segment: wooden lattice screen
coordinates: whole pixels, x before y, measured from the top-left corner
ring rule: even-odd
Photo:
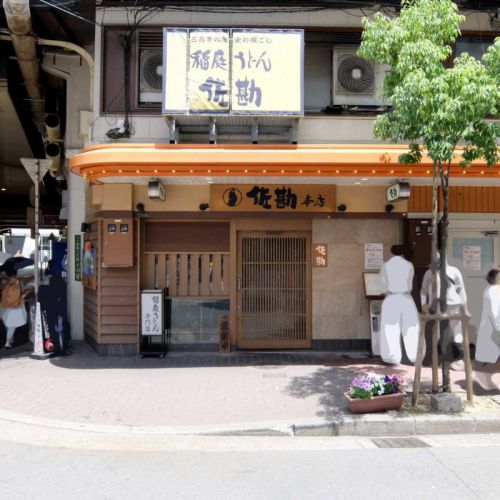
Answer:
[[[229,296],[229,253],[178,253],[153,253],[144,255],[144,264],[142,276],[142,289],[158,289],[167,288],[169,297],[224,297]]]
[[[257,233],[240,233],[240,265],[238,346],[256,348],[297,348],[310,347],[310,311],[311,307],[310,290],[310,253],[309,236],[305,235],[285,233],[280,235]]]

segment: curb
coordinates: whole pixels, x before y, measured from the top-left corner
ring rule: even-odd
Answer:
[[[421,435],[466,434],[477,434],[500,433],[500,418],[478,414],[458,415],[451,414],[421,415],[415,416],[398,414],[389,414],[377,415],[373,414],[349,416],[327,422],[302,422],[294,424],[269,427],[252,426],[245,429],[209,432],[210,434],[223,435],[243,435],[262,436],[266,435],[311,436],[333,437],[338,436],[398,436]]]
[[[188,435],[209,436],[286,436],[290,437],[323,436],[392,436],[500,433],[500,418],[482,414],[439,414],[411,415],[398,412],[389,412],[381,414],[347,415],[328,421],[317,419],[303,420],[295,423],[279,422],[260,422],[240,424],[227,424],[200,426],[149,426],[90,424],[36,417],[0,410],[0,421],[8,422],[46,428],[86,433],[93,433],[113,435],[146,436],[184,436]]]

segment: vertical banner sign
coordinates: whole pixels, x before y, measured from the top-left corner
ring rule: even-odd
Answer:
[[[68,265],[67,248],[67,244],[66,240],[61,242],[52,242],[52,265],[51,267],[52,273],[60,277],[66,281],[68,277]]]
[[[303,32],[299,30],[235,30],[233,32],[232,57],[232,113],[237,114],[303,114]]]
[[[229,112],[229,85],[230,81],[229,64],[229,30],[215,29],[191,30],[189,36],[188,105],[191,112],[225,113]]]
[[[156,290],[143,290],[141,293],[141,335],[146,336],[156,336],[163,335],[164,331],[164,315],[163,292]]]
[[[317,243],[313,245],[313,267],[327,267],[328,263],[328,245],[325,243]]]
[[[77,281],[81,281],[81,264],[82,256],[81,239],[81,235],[77,234],[74,238],[74,268],[75,272],[74,279]]]

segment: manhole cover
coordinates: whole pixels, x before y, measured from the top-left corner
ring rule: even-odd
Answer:
[[[372,442],[379,448],[412,448],[429,447],[429,445],[423,441],[418,438],[410,437],[397,437],[393,438],[371,438]]]

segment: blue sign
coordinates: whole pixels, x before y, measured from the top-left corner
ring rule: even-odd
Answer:
[[[67,280],[68,274],[68,263],[67,246],[67,242],[58,242],[52,241],[52,259],[51,264],[48,269],[47,274],[60,277],[65,280]]]

